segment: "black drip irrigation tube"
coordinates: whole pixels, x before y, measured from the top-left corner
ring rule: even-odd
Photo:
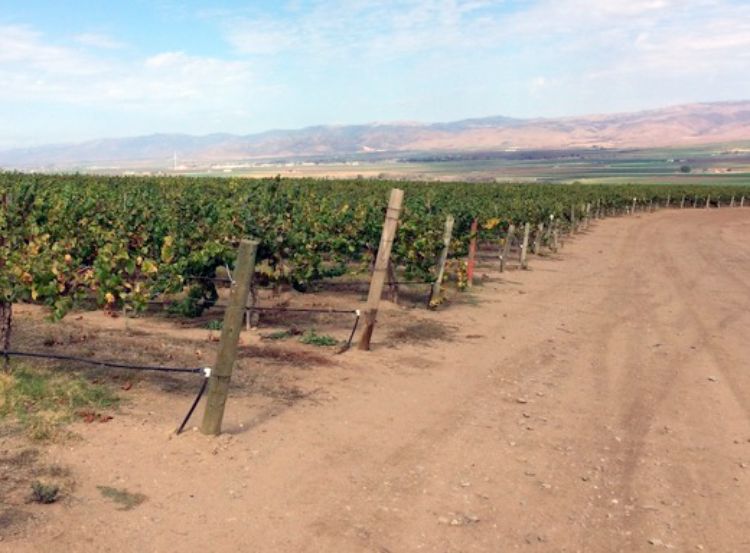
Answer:
[[[211,369],[207,367],[195,368],[171,367],[129,364],[56,354],[21,351],[9,350],[3,350],[2,355],[7,361],[10,357],[20,357],[64,361],[68,361],[100,367],[131,370],[177,373],[202,374],[204,378],[198,393],[189,410],[175,434],[180,434],[184,429],[203,395],[206,391],[208,380],[211,374]]]
[[[248,307],[247,310],[252,311],[279,312],[295,312],[310,313],[333,314],[356,314],[357,310],[324,309],[306,308],[297,308],[275,307]]]
[[[345,352],[351,348],[352,342],[357,329],[360,318],[361,317],[361,313],[359,309],[352,312],[355,314],[355,318],[351,332],[347,341],[345,345],[336,353],[341,354]]]

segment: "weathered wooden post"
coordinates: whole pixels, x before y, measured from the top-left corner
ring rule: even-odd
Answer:
[[[229,302],[224,315],[220,343],[215,366],[212,371],[209,378],[205,409],[201,430],[205,434],[216,435],[220,434],[231,377],[236,359],[239,338],[242,327],[243,317],[254,271],[256,254],[258,245],[258,241],[242,240],[240,244],[234,272],[234,281],[231,286]]]
[[[744,206],[745,201],[745,197],[744,194],[741,198],[740,205],[741,208],[745,207]]]
[[[371,280],[366,308],[364,314],[364,322],[365,326],[358,344],[358,349],[366,351],[370,349],[371,338],[373,333],[380,301],[385,281],[393,243],[401,211],[404,191],[399,189],[392,189],[388,205],[375,265]]]
[[[670,207],[671,199],[671,193],[668,193],[668,194],[665,207],[668,208]]]
[[[710,204],[711,198],[710,193],[707,197],[705,208],[705,209],[709,209],[710,208]]]
[[[511,223],[508,228],[500,260],[500,272],[504,272],[505,268],[505,265],[510,253],[511,245],[512,240],[515,233],[515,225]]]
[[[530,229],[530,223],[526,222],[524,226],[524,231],[523,240],[520,253],[520,263],[521,269],[526,270],[528,269],[528,257],[527,259],[529,241]]]
[[[445,267],[447,261],[454,223],[454,218],[452,215],[448,215],[445,223],[443,239],[443,247],[437,264],[436,279],[433,283],[430,296],[431,300],[437,301],[440,296],[441,286],[444,275]]]
[[[736,196],[732,195],[730,203],[730,207],[735,207],[735,197]]]
[[[544,223],[539,223],[537,226],[537,230],[534,237],[533,248],[533,252],[535,255],[539,255],[544,234]]]
[[[587,203],[586,206],[585,224],[585,228],[589,228],[591,217],[591,203]]]
[[[10,339],[11,341],[13,307],[12,298],[7,297],[4,290],[0,290],[0,349],[3,355],[3,367],[6,372],[10,370],[10,359],[7,352],[10,350]],[[0,207],[4,212],[4,219],[7,223],[12,203],[11,191],[5,191],[0,198]],[[6,235],[10,229],[5,228],[3,233],[0,233],[0,252],[4,249],[7,244],[8,238]],[[7,271],[6,264],[7,262],[4,256],[0,257],[0,274]]]
[[[575,204],[573,204],[572,203],[570,212],[571,230],[571,234],[573,234],[577,231],[576,219]]]
[[[686,199],[684,194],[683,193],[680,205],[680,209],[684,209],[685,199]]]
[[[467,287],[469,288],[473,287],[474,272],[475,268],[477,243],[478,223],[476,218],[472,220],[470,231],[470,239],[467,266]]]
[[[636,205],[637,198],[634,197],[633,200],[631,212],[631,215],[635,215]]]
[[[549,222],[546,226],[544,236],[544,242],[546,243],[547,247],[551,249],[552,239],[552,232],[555,222],[555,218],[554,214],[550,214],[549,218]]]
[[[559,249],[559,232],[557,228],[557,227],[556,223],[552,231],[552,241],[551,248],[554,253],[557,253]]]
[[[399,292],[399,285],[396,270],[391,260],[389,258],[387,273],[389,293],[389,297],[391,302],[398,304]]]

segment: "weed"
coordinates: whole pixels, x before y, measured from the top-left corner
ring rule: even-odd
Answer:
[[[146,495],[138,493],[131,493],[124,489],[118,489],[107,486],[97,486],[97,488],[103,496],[110,499],[121,506],[118,510],[130,510],[144,502],[147,498]]]
[[[320,335],[315,332],[316,331],[312,329],[305,332],[300,339],[300,342],[304,344],[313,345],[321,347],[338,345],[339,341],[334,338],[330,336],[326,335]]]
[[[205,324],[205,328],[217,331],[222,329],[223,325],[223,321],[218,319],[209,321]]]
[[[59,497],[60,487],[53,484],[45,484],[37,480],[37,481],[32,482],[31,486],[32,490],[32,500],[38,503],[45,504],[50,504],[55,502]]]
[[[87,408],[101,409],[115,406],[119,400],[110,389],[104,386],[91,383],[79,376],[21,365],[16,367],[11,374],[0,374],[0,420],[12,418],[18,421],[32,439],[41,440],[51,438],[60,425],[71,420],[77,411]]]

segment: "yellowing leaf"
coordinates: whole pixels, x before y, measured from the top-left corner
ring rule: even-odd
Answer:
[[[499,225],[501,221],[499,218],[490,218],[482,225],[484,229],[488,230],[492,230],[493,229]]]
[[[142,264],[142,268],[141,266],[143,272],[149,274],[154,274],[158,272],[158,268],[155,263],[149,260],[145,260]]]

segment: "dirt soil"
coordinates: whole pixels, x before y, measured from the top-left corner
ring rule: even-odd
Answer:
[[[379,552],[579,552],[702,551],[726,553],[750,551],[750,339],[750,210],[675,210],[601,221],[568,242],[558,256],[530,257],[531,270],[500,274],[485,264],[483,282],[464,300],[436,313],[385,304],[372,351],[340,354],[290,341],[277,344],[258,339],[265,329],[243,332],[244,346],[221,437],[207,437],[192,429],[178,437],[173,434],[199,383],[190,376],[166,379],[143,376],[122,387],[125,404],[107,424],[76,423],[70,428],[81,437],[44,445],[43,463],[67,468],[77,483],[63,501],[50,505],[20,505],[16,523],[0,526],[1,552]],[[109,319],[98,313],[67,319],[56,351],[104,352],[116,357],[146,355],[155,362],[206,362],[216,348],[205,329],[180,329],[168,321]],[[18,315],[24,340],[53,342],[31,311]],[[5,450],[18,438],[0,437]]]

